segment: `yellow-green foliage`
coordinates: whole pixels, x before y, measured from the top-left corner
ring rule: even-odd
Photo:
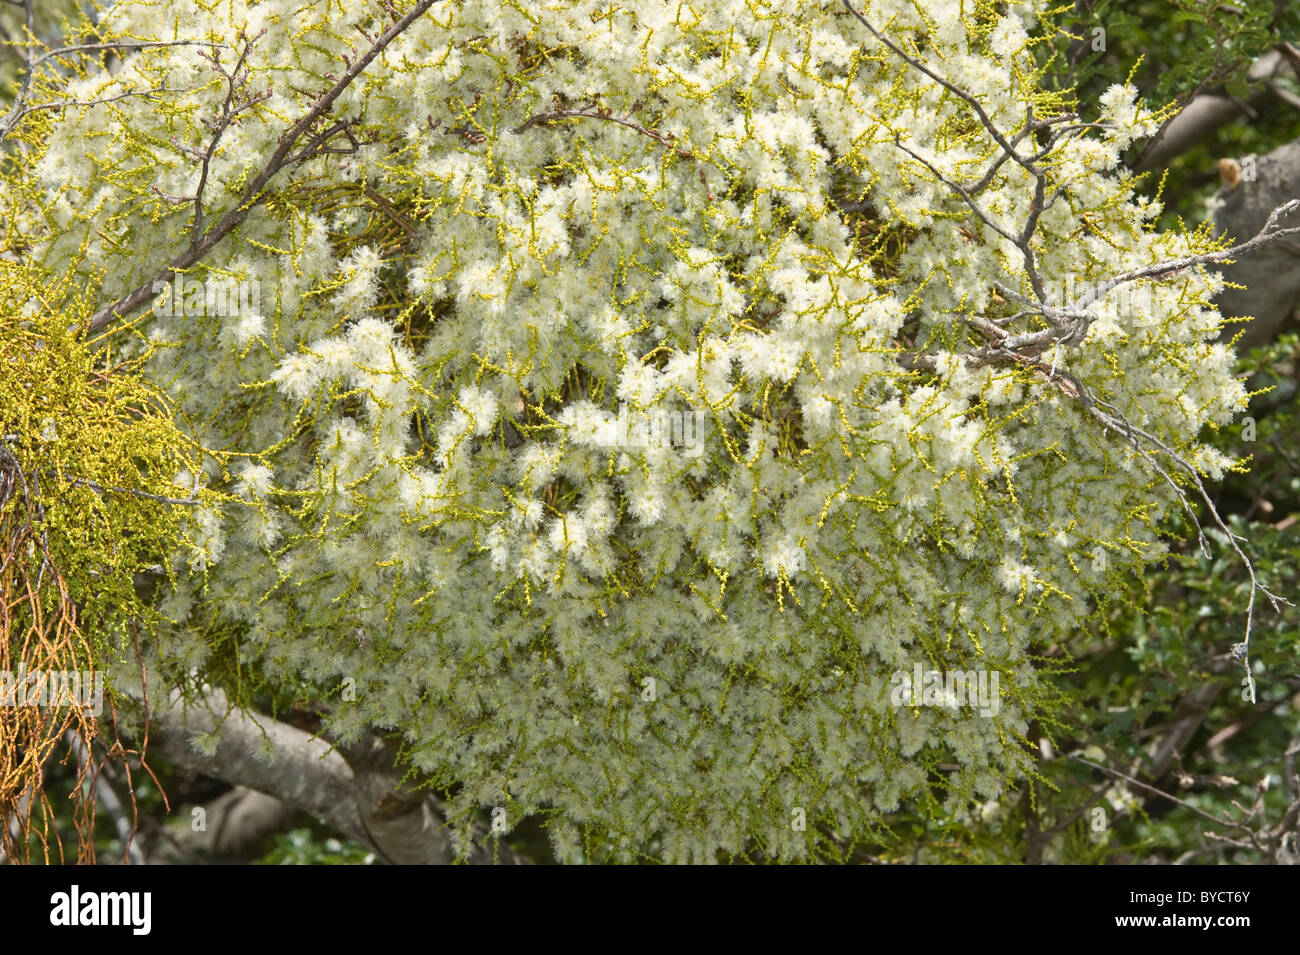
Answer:
[[[186,467],[185,444],[161,395],[136,374],[138,360],[116,361],[109,342],[98,348],[84,340],[77,326],[86,315],[92,296],[38,270],[0,258],[0,436],[6,481],[0,520],[7,527],[29,526],[28,546],[14,558],[30,562],[29,572],[38,573],[43,560],[57,570],[80,606],[79,618],[99,621],[137,611],[133,575],[161,561],[176,545],[180,525],[177,501],[191,496],[193,487],[179,488],[174,480]]]
[[[115,355],[110,341],[87,342],[81,332],[94,293],[28,262],[10,227],[0,254],[0,671],[8,675],[8,693],[34,673],[98,673],[103,680],[110,634],[148,611],[136,594],[136,575],[166,561],[181,540],[180,504],[174,479],[187,463],[187,447],[161,394],[138,375],[139,359],[124,362]],[[42,831],[54,811],[42,795],[42,782],[50,752],[69,729],[91,737],[99,712],[60,706],[14,704],[0,706],[0,807],[13,807],[21,797],[39,794],[20,820]],[[77,787],[78,825],[86,852],[94,815],[88,788]],[[0,845],[10,858],[25,859],[27,840],[4,825]],[[3,195],[9,208],[25,199],[19,182],[9,182]]]

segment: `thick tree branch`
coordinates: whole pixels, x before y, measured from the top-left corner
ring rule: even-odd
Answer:
[[[341,755],[327,742],[287,724],[267,718],[255,720],[231,709],[223,693],[211,691],[203,705],[188,705],[174,692],[162,708],[151,711],[148,754],[157,753],[179,767],[273,795],[289,805],[316,816],[347,839],[365,844],[370,842],[354,797],[354,776]],[[217,751],[209,757],[193,748],[190,741],[194,736],[215,734],[220,729]],[[271,759],[258,755],[269,745],[275,754]]]
[[[223,693],[210,689],[202,704],[188,705],[174,692],[162,709],[151,712],[149,753],[158,753],[176,766],[258,791],[320,819],[345,838],[374,850],[383,860],[396,864],[446,864],[455,861],[454,846],[436,799],[405,784],[391,748],[378,734],[366,733],[361,742],[343,752],[327,742],[293,726],[262,716],[255,717],[231,709]],[[528,861],[513,850],[482,845],[481,830],[467,861],[473,864],[524,864]],[[195,736],[214,734],[219,740],[216,751],[207,757],[190,743]]]
[[[299,810],[274,797],[243,786],[237,786],[206,805],[206,828],[201,830],[189,828],[174,832],[162,827],[150,851],[151,858],[161,862],[187,864],[206,861],[247,860],[256,856],[269,838],[290,829],[299,817]]]
[[[1205,92],[1194,96],[1183,109],[1166,121],[1148,142],[1143,151],[1133,163],[1133,170],[1138,173],[1163,167],[1176,157],[1203,140],[1219,128],[1247,114],[1250,102],[1263,98],[1272,91],[1270,80],[1287,67],[1290,58],[1281,50],[1269,50],[1253,64],[1246,77],[1246,82],[1256,87],[1248,102],[1218,92]]]

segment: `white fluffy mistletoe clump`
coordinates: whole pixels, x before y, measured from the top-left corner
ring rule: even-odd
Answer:
[[[397,18],[374,4],[271,0],[249,5],[123,0],[106,12],[103,29],[140,40],[190,41],[133,49],[116,72],[90,71],[69,92],[102,105],[68,109],[52,127],[37,167],[47,208],[29,224],[39,256],[65,262],[82,249],[108,307],[174,265],[185,283],[230,281],[257,289],[256,309],[142,309],[123,318],[209,455],[208,484],[231,493],[224,509],[197,514],[198,552],[160,606],[174,622],[150,651],[177,672],[217,665],[213,647],[233,639],[243,668],[331,703],[330,730],[345,740],[367,726],[401,731],[412,766],[451,793],[450,818],[467,827],[475,811],[500,806],[508,823],[544,813],[560,858],[798,858],[862,837],[907,799],[941,800],[944,812],[998,795],[1029,766],[1025,735],[1047,692],[1030,655],[1076,625],[1095,594],[1160,551],[1156,524],[1173,503],[1171,454],[1213,473],[1228,463],[1196,438],[1245,404],[1209,300],[1218,279],[1199,267],[1129,283],[1142,297],[1082,292],[1122,272],[1207,251],[1206,235],[1160,234],[1116,167],[1119,149],[1155,127],[1124,87],[1107,94],[1102,125],[1084,128],[1038,86],[1028,37],[1038,4],[875,0],[856,17],[839,2],[586,0],[519,5],[437,3],[393,37],[289,147],[271,179],[258,179],[290,130]],[[996,707],[893,706],[892,676],[924,670],[997,672]],[[1166,447],[1129,441],[1106,421],[1128,423]],[[657,415],[686,429],[636,430]]]

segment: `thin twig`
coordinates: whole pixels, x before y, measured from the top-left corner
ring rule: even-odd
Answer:
[[[388,28],[365,52],[349,65],[345,71],[281,137],[277,146],[260,171],[247,185],[236,207],[227,212],[197,243],[192,243],[187,250],[131,292],[94,314],[84,329],[91,336],[102,332],[112,323],[152,300],[156,284],[169,282],[177,273],[193,266],[245,220],[253,208],[265,200],[265,192],[272,179],[289,164],[294,147],[315,122],[322,117],[349,86],[388,45],[439,0],[420,0],[407,14]]]

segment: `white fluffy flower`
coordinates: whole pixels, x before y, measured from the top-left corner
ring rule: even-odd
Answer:
[[[303,401],[315,393],[321,381],[321,369],[317,360],[306,354],[295,354],[285,358],[273,374],[272,379],[287,396],[297,401]]]
[[[484,435],[490,432],[497,418],[499,407],[497,396],[491,391],[468,385],[459,392],[459,402],[473,424],[473,430],[476,435]]]
[[[1010,58],[1022,48],[1028,40],[1028,36],[1016,15],[1009,15],[1002,18],[992,32],[989,39],[991,49],[999,56],[1005,58]]]
[[[240,470],[238,485],[238,492],[243,496],[251,498],[258,498],[263,497],[269,493],[272,487],[273,473],[269,467],[258,463],[248,463]]]

